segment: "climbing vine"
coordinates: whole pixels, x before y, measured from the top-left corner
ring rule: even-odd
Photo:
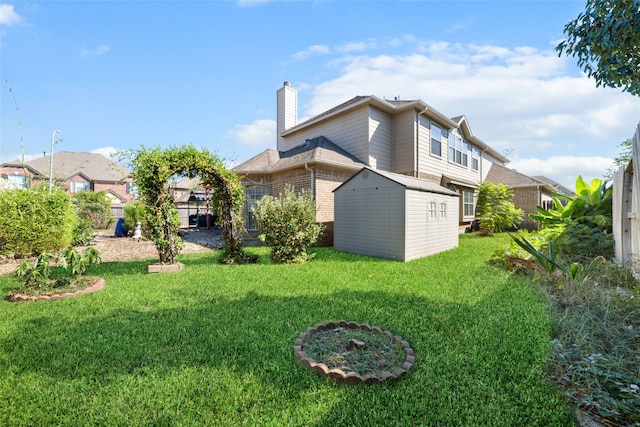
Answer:
[[[227,169],[220,158],[206,150],[198,150],[192,145],[164,149],[157,147],[152,149],[142,148],[121,153],[121,158],[128,159],[134,180],[138,187],[140,199],[145,205],[144,219],[148,236],[156,244],[161,264],[174,264],[182,248],[182,241],[178,235],[180,220],[173,198],[169,191],[169,182],[173,177],[180,176],[191,178],[199,177],[203,186],[209,186],[212,190],[212,203],[219,216],[219,223],[225,244],[223,262],[228,263],[245,263],[254,261],[253,257],[245,253],[242,247],[243,218],[241,214],[244,204],[244,191],[239,177],[233,172]]]

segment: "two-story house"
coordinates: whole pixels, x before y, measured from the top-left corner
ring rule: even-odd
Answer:
[[[334,211],[334,190],[364,167],[410,176],[435,183],[459,194],[459,226],[462,231],[474,220],[475,206],[474,192],[478,183],[485,179],[492,163],[505,165],[508,159],[472,134],[465,116],[449,118],[422,100],[387,100],[372,96],[358,96],[301,123],[297,123],[297,91],[287,81],[277,92],[277,150],[268,149],[233,169],[243,176],[247,191],[246,211],[249,229],[256,228],[250,214],[255,202],[264,195],[277,195],[283,192],[285,184],[293,184],[296,189],[310,189],[316,202],[316,219],[327,227],[322,243],[332,245]]]
[[[135,195],[135,188],[132,183],[132,176],[129,170],[117,164],[101,154],[81,152],[70,152],[62,151],[53,155],[53,171],[52,180],[55,185],[63,187],[69,194],[89,190],[94,192],[105,190],[115,203],[125,203],[133,199]],[[48,182],[52,156],[48,155],[24,162],[17,160],[0,165],[0,176],[14,183],[19,187],[28,188],[40,182]]]

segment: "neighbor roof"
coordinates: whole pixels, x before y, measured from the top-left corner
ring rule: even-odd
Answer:
[[[503,184],[510,188],[539,187],[543,187],[550,192],[556,192],[555,188],[549,184],[545,183],[512,169],[493,163],[487,175],[486,180],[496,184]]]
[[[80,174],[92,181],[121,181],[129,177],[131,173],[129,170],[117,164],[99,153],[71,152],[62,151],[54,154],[53,163],[53,175],[61,179],[67,179],[75,175]],[[39,174],[48,177],[49,175],[50,161],[51,155],[25,162],[26,165],[36,170]]]
[[[547,177],[543,176],[533,176],[533,178],[540,181],[548,184],[554,187],[558,193],[569,196],[574,196],[575,192],[559,183]]]
[[[354,169],[361,168],[364,164],[358,159],[325,137],[321,136],[316,138],[310,139],[303,144],[286,151],[281,152],[276,150],[269,149],[235,167],[234,171],[244,174],[253,173],[270,173],[295,168],[311,163],[327,164]]]

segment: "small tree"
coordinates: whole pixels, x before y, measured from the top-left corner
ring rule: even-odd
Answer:
[[[523,213],[522,209],[516,209],[512,201],[512,192],[503,184],[495,184],[485,181],[480,184],[476,212],[476,216],[479,221],[480,230],[482,234],[487,235],[497,232],[501,232],[516,226],[522,222],[523,218]]]
[[[315,221],[315,206],[309,189],[296,194],[292,186],[287,185],[283,194],[278,197],[266,196],[259,200],[254,211],[258,227],[261,231],[260,239],[272,248],[272,259],[277,263],[305,262],[311,258],[306,251],[307,247],[314,245],[324,227]]]

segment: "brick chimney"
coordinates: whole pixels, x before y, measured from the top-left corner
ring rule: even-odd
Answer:
[[[285,81],[282,87],[277,92],[277,144],[279,150],[280,144],[283,140],[281,133],[297,124],[297,91],[291,87],[290,83]]]

